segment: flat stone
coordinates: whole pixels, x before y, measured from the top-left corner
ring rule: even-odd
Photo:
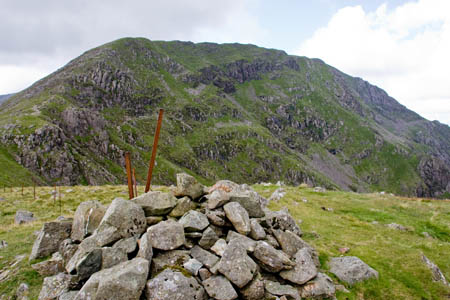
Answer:
[[[197,276],[200,269],[202,268],[203,264],[197,260],[195,259],[191,259],[189,260],[183,264],[183,267],[190,273],[195,276]]]
[[[196,245],[192,248],[190,253],[192,257],[198,260],[199,261],[209,269],[215,265],[219,260],[219,258],[215,255],[206,250],[205,250],[200,247]]]
[[[184,229],[188,232],[199,231],[203,231],[209,224],[208,218],[203,214],[199,212],[194,210],[191,210],[185,214],[178,222],[183,225]]]
[[[280,276],[284,279],[296,284],[303,284],[310,280],[316,276],[318,272],[317,268],[314,262],[312,251],[310,248],[303,248],[298,251],[294,257],[295,262],[295,266],[293,269],[280,272]]]
[[[229,203],[228,203],[224,206],[224,210],[227,217],[233,225],[236,230],[237,231],[242,234],[245,235],[249,234],[251,230],[250,221],[249,216],[247,212],[239,203],[235,202],[231,202]]]
[[[149,262],[142,258],[135,258],[132,260],[121,263],[111,268],[103,270],[92,275],[79,292],[75,298],[75,300],[88,300],[92,299],[105,300],[139,300],[144,289],[148,274],[149,268]]]
[[[35,220],[34,215],[32,212],[21,210],[17,210],[15,216],[15,224],[19,225],[22,224],[31,222]]]
[[[252,280],[256,272],[257,266],[255,262],[248,256],[245,248],[235,240],[232,240],[228,245],[218,265],[218,271],[239,288],[242,288]]]
[[[73,219],[71,238],[74,241],[81,241],[88,235],[93,233],[100,223],[106,211],[106,207],[99,202],[94,200],[90,201],[83,202],[78,206],[74,215],[74,221]]]
[[[257,240],[262,240],[266,238],[266,233],[263,227],[262,227],[257,219],[252,219],[250,220],[251,230],[249,235],[252,239]]]
[[[378,272],[369,266],[357,257],[351,256],[345,256],[343,257],[336,257],[331,259],[329,263],[330,272],[336,275],[340,280],[345,282],[350,285],[354,285],[355,283],[360,282],[366,280],[370,278],[378,278]]]
[[[173,208],[177,205],[177,199],[172,195],[168,193],[164,193],[159,191],[151,191],[133,199],[132,200],[133,202],[141,206],[145,213],[145,216],[160,216],[165,215],[170,213]]]
[[[113,248],[117,248],[121,249],[127,253],[127,254],[131,253],[135,251],[137,246],[137,237],[135,236],[131,236],[133,237],[130,237],[118,240],[113,246]]]
[[[230,197],[230,202],[238,202],[248,212],[249,216],[253,218],[257,218],[264,217],[265,213],[260,202],[259,203],[258,198],[254,197],[253,194],[245,193],[232,193]]]
[[[281,251],[276,249],[267,243],[263,241],[258,241],[253,254],[255,258],[259,261],[262,268],[269,272],[276,273],[286,269],[291,269],[295,264],[290,260],[288,255]]]
[[[193,210],[197,207],[196,206],[195,202],[191,201],[189,197],[184,197],[177,200],[177,204],[174,209],[170,212],[169,216],[178,218],[179,217],[183,216],[186,213],[191,210]]]
[[[196,179],[192,176],[189,175],[185,173],[181,173],[177,174],[177,186],[174,194],[178,197],[188,196],[192,199],[195,200],[199,198],[203,195],[204,195],[204,187],[202,184],[198,183]]]
[[[169,269],[165,269],[165,270],[152,279],[147,282],[145,292],[146,298],[154,300],[206,300],[206,294],[203,287],[192,277],[186,277],[183,273]]]
[[[235,232],[231,230],[228,233],[226,240],[229,242],[233,240],[237,240],[239,244],[240,244],[245,248],[247,252],[254,252],[257,242],[246,236]]]
[[[232,300],[238,298],[238,295],[229,281],[223,276],[219,275],[220,276],[213,276],[206,280],[202,283],[208,295],[213,298],[217,300]]]
[[[184,230],[183,225],[175,221],[169,220],[158,223],[148,228],[147,232],[151,241],[152,247],[157,249],[164,250],[172,250],[177,248],[183,245],[185,241]]]
[[[291,297],[296,300],[301,300],[301,298],[298,292],[298,290],[293,287],[289,285],[283,285],[278,282],[273,281],[265,280],[264,285],[265,283],[265,289],[271,294],[279,296],[287,296]]]
[[[307,247],[311,248],[309,244],[308,244],[304,241],[296,234],[288,230],[284,231],[280,230],[273,230],[273,233],[283,251],[291,257],[292,257],[301,249]]]
[[[63,258],[59,252],[55,252],[52,256],[52,258],[48,260],[35,264],[34,264],[30,266],[42,276],[45,277],[56,275],[64,271],[64,262]]]
[[[209,249],[214,245],[219,238],[215,231],[210,225],[203,233],[201,238],[199,242],[199,245],[203,248],[208,250]]]
[[[102,250],[102,260],[101,269],[105,269],[110,268],[120,263],[127,261],[128,259],[127,253],[122,249],[120,248],[107,247],[103,247]]]
[[[59,250],[59,244],[70,236],[71,232],[72,224],[71,222],[46,222],[43,226],[39,234],[34,243],[29,259],[30,261],[34,259],[44,257],[49,255]]]
[[[311,298],[318,299],[329,298],[333,298],[335,294],[336,289],[331,278],[324,274],[319,272],[316,277],[308,282],[302,286],[301,293],[302,298]]]

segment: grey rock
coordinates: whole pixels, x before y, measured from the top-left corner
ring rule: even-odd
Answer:
[[[177,200],[177,203],[174,209],[170,212],[169,216],[174,217],[180,217],[182,216],[189,211],[194,209],[197,207],[196,206],[195,202],[191,201],[189,197],[184,197]]]
[[[209,249],[218,255],[218,256],[222,256],[225,251],[227,246],[227,242],[223,239],[218,239],[215,244]]]
[[[289,230],[290,231],[299,236],[303,235],[299,227],[296,223],[292,216],[289,213],[287,209],[282,209],[284,210],[276,211],[267,211],[266,215],[265,220],[269,226],[273,229],[279,229],[283,231]]]
[[[195,239],[197,239],[202,238],[203,234],[204,233],[198,232],[186,232],[185,235],[186,238]]]
[[[139,300],[144,289],[148,274],[149,266],[149,262],[142,258],[136,258],[134,259],[117,265],[111,268],[103,270],[92,275],[79,292],[75,298],[75,300],[88,300],[92,299],[105,300]]]
[[[230,202],[230,194],[226,192],[223,190],[217,189],[219,190],[215,190],[210,194],[205,197],[208,199],[206,203],[208,209],[212,210],[221,207],[227,203]]]
[[[154,275],[159,273],[163,270],[169,267],[183,267],[184,263],[186,263],[190,258],[190,252],[186,250],[174,250],[170,251],[167,251],[156,253],[153,257],[151,265],[152,271],[151,269],[151,274]]]
[[[431,271],[432,273],[432,277],[433,281],[442,283],[445,285],[449,285],[449,284],[444,275],[440,269],[440,268],[424,255],[422,253],[422,260]]]
[[[273,247],[266,242],[262,241],[258,241],[253,254],[255,258],[259,261],[262,268],[269,272],[274,272],[272,273],[279,272],[285,269],[291,269],[295,264],[288,258],[290,257],[280,250],[278,250]]]
[[[242,288],[252,280],[256,272],[257,266],[255,262],[247,255],[247,252],[243,246],[236,240],[232,240],[228,245],[219,262],[218,267],[218,271],[239,288]]]
[[[166,269],[155,277],[147,282],[145,293],[147,299],[158,300],[206,300],[206,294],[203,288],[194,278],[185,276],[181,273],[170,269]]]
[[[119,198],[115,198],[108,208],[100,224],[94,234],[98,246],[101,247],[112,243],[120,239],[138,235],[144,232],[146,227],[146,221],[144,212],[140,206],[131,201]]]
[[[186,270],[192,274],[192,275],[197,276],[200,269],[202,268],[203,264],[199,261],[195,259],[191,259],[189,260],[183,264],[183,266]]]
[[[15,216],[15,224],[19,225],[22,224],[31,222],[35,220],[34,215],[32,212],[21,210],[17,210]]]
[[[245,248],[247,252],[252,252],[254,251],[257,244],[257,242],[249,238],[248,237],[230,230],[228,233],[226,241],[229,242],[233,240],[237,240],[239,244],[240,244]]]
[[[278,282],[267,280],[264,281],[265,287],[265,289],[271,294],[279,296],[288,296],[296,300],[301,300],[298,290],[293,287],[289,285],[283,285]]]
[[[199,268],[198,274],[201,280],[203,281],[211,277],[212,275],[212,274],[209,270],[205,268],[201,268],[200,270]]]
[[[75,213],[73,222],[72,227],[71,239],[74,241],[81,241],[88,235],[93,233],[100,223],[106,211],[106,207],[97,201],[87,201],[81,203],[77,208]]]
[[[199,231],[203,231],[209,224],[208,218],[203,214],[199,212],[194,210],[191,210],[185,214],[178,222],[183,225],[184,229],[188,232]]]
[[[204,187],[202,184],[198,183],[196,179],[192,176],[189,175],[185,173],[181,173],[177,174],[177,186],[175,192],[175,196],[188,196],[192,199],[194,200],[204,195]]]
[[[143,258],[147,260],[151,263],[153,255],[152,240],[151,242],[150,236],[148,232],[147,232],[141,237],[140,241],[139,250],[137,256]]]
[[[247,211],[250,217],[256,218],[260,218],[265,216],[265,213],[261,204],[258,200],[259,198],[250,193],[232,193],[230,197],[230,202],[238,202]]]
[[[150,217],[146,217],[147,226],[155,225],[156,224],[162,221],[163,219],[163,217],[161,216],[148,216]]]
[[[27,300],[29,299],[28,294],[29,296],[29,288],[28,284],[24,283],[21,283],[17,289],[16,292],[16,300]]]
[[[55,252],[52,256],[52,258],[48,260],[38,263],[31,265],[32,268],[38,272],[41,276],[46,277],[55,275],[60,273],[64,271],[64,261],[62,256],[59,252]]]
[[[312,248],[306,242],[302,240],[299,236],[288,230],[284,231],[280,230],[273,230],[273,234],[277,240],[283,251],[291,257],[292,257],[301,249],[305,247]]]
[[[219,258],[215,255],[206,250],[203,249],[197,245],[192,248],[190,253],[192,257],[198,260],[199,261],[209,269],[213,267],[219,260]]]
[[[392,229],[398,230],[401,231],[408,231],[408,230],[405,226],[395,223],[389,223],[391,224],[387,224],[386,226]]]
[[[208,250],[209,249],[214,245],[219,238],[215,230],[214,231],[210,225],[203,233],[203,234],[200,240],[199,241],[199,245],[203,248]]]
[[[225,212],[222,210],[217,209],[215,210],[206,210],[205,214],[210,222],[212,224],[216,226],[225,226],[227,223]]]
[[[147,232],[151,241],[152,247],[157,249],[164,250],[172,250],[177,248],[183,245],[185,241],[184,230],[183,225],[175,221],[169,220],[158,223],[148,228]]]
[[[223,276],[219,275],[220,276],[213,276],[206,280],[202,283],[208,295],[213,298],[219,300],[232,300],[238,298],[238,295],[229,281]]]
[[[77,276],[82,280],[89,278],[93,274],[97,272],[101,269],[102,263],[102,252],[103,252],[101,248],[98,248],[86,253],[78,259],[75,268]]]
[[[280,276],[284,279],[296,284],[303,284],[316,276],[318,272],[317,268],[314,262],[312,251],[310,248],[303,248],[297,252],[294,257],[295,261],[295,266],[293,269],[280,272]]]
[[[230,203],[225,204],[224,209],[226,216],[230,221],[238,232],[244,235],[246,235],[250,233],[251,229],[249,216],[247,212],[239,203],[235,202],[230,202]]]
[[[266,233],[264,229],[260,224],[257,219],[251,219],[250,221],[251,229],[250,234],[249,234],[252,239],[257,240],[261,240],[266,238]]]
[[[146,216],[158,216],[165,215],[171,212],[171,211],[177,204],[177,199],[172,195],[168,193],[164,193],[159,191],[151,191],[133,199],[132,200],[133,202],[141,206],[144,211]]]
[[[78,249],[78,245],[73,243],[74,242],[70,239],[66,239],[62,241],[59,246],[58,251],[62,256],[64,261],[64,265],[66,265],[68,262],[76,252]]]
[[[247,300],[259,300],[264,299],[265,292],[264,285],[264,281],[262,281],[259,274],[252,280],[252,281],[239,291],[242,297],[242,299]]]
[[[363,281],[370,278],[378,278],[378,272],[369,266],[357,257],[351,256],[346,256],[344,257],[338,257],[332,258],[330,262],[329,261],[330,272],[337,276],[340,280],[352,285],[358,282]]]
[[[49,222],[44,224],[40,232],[33,245],[32,251],[30,255],[29,260],[31,260],[47,256],[57,251],[61,242],[69,237],[71,233],[72,223],[70,222]]]
[[[59,296],[68,291],[70,284],[71,280],[71,276],[63,273],[59,273],[59,274],[49,277],[44,278],[43,285],[39,295],[38,300],[57,300]]]
[[[113,246],[113,248],[117,248],[121,249],[127,253],[127,254],[131,253],[135,251],[137,246],[137,237],[133,236],[132,237],[121,239],[116,242]]]
[[[311,298],[318,299],[329,298],[333,298],[335,294],[336,289],[331,278],[326,275],[322,273],[318,273],[316,277],[312,280],[303,285],[301,291],[301,296],[304,298]]]
[[[102,250],[102,260],[101,269],[105,269],[110,268],[118,264],[128,260],[127,254],[123,249],[119,248],[107,247],[103,247]]]
[[[286,194],[286,192],[284,188],[277,188],[279,189],[275,190],[269,198],[268,200],[269,202],[274,201],[276,202],[282,199]]]
[[[278,242],[275,237],[274,237],[271,235],[266,235],[266,237],[265,241],[273,247],[276,248],[280,248],[280,246]]]
[[[77,290],[73,291],[71,291],[65,292],[59,296],[58,300],[74,300],[79,291]]]
[[[4,240],[0,240],[0,249],[5,248],[8,246],[8,243],[5,241]]]

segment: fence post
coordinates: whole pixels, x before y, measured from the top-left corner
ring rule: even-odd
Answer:
[[[125,162],[126,166],[127,178],[129,194],[129,199],[133,199],[134,197],[133,185],[132,181],[131,166],[130,156],[130,152],[126,152],[125,155]]]
[[[146,185],[145,189],[145,193],[147,193],[150,189],[151,182],[153,169],[155,161],[158,143],[160,131],[162,123],[162,121],[164,110],[160,108],[159,112],[158,121],[155,133],[154,140],[149,168],[148,172]]]

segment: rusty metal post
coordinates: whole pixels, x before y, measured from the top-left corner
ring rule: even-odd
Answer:
[[[125,155],[125,162],[126,166],[127,178],[129,194],[129,199],[133,199],[134,197],[133,187],[132,180],[131,165],[130,156],[130,152],[126,152]]]
[[[132,176],[134,188],[136,198],[138,195],[137,182],[135,174],[135,168],[133,168],[132,171]]]
[[[155,161],[158,143],[160,131],[162,123],[162,121],[164,110],[160,108],[159,112],[158,121],[155,133],[153,146],[152,151],[147,178],[147,181],[145,189],[145,193],[146,193],[150,190],[150,186],[152,177],[153,169]]]

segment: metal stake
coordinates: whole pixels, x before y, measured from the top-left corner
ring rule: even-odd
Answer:
[[[153,169],[155,161],[158,143],[160,131],[162,123],[162,121],[164,110],[160,108],[159,113],[158,121],[155,133],[154,141],[152,150],[152,154],[149,166],[149,167],[146,186],[145,190],[146,194],[150,189],[150,186],[152,177]]]
[[[130,154],[131,153],[127,152],[125,154],[125,160],[127,176],[128,185],[129,195],[129,199],[133,199],[134,198],[133,185],[132,180],[131,167]]]

